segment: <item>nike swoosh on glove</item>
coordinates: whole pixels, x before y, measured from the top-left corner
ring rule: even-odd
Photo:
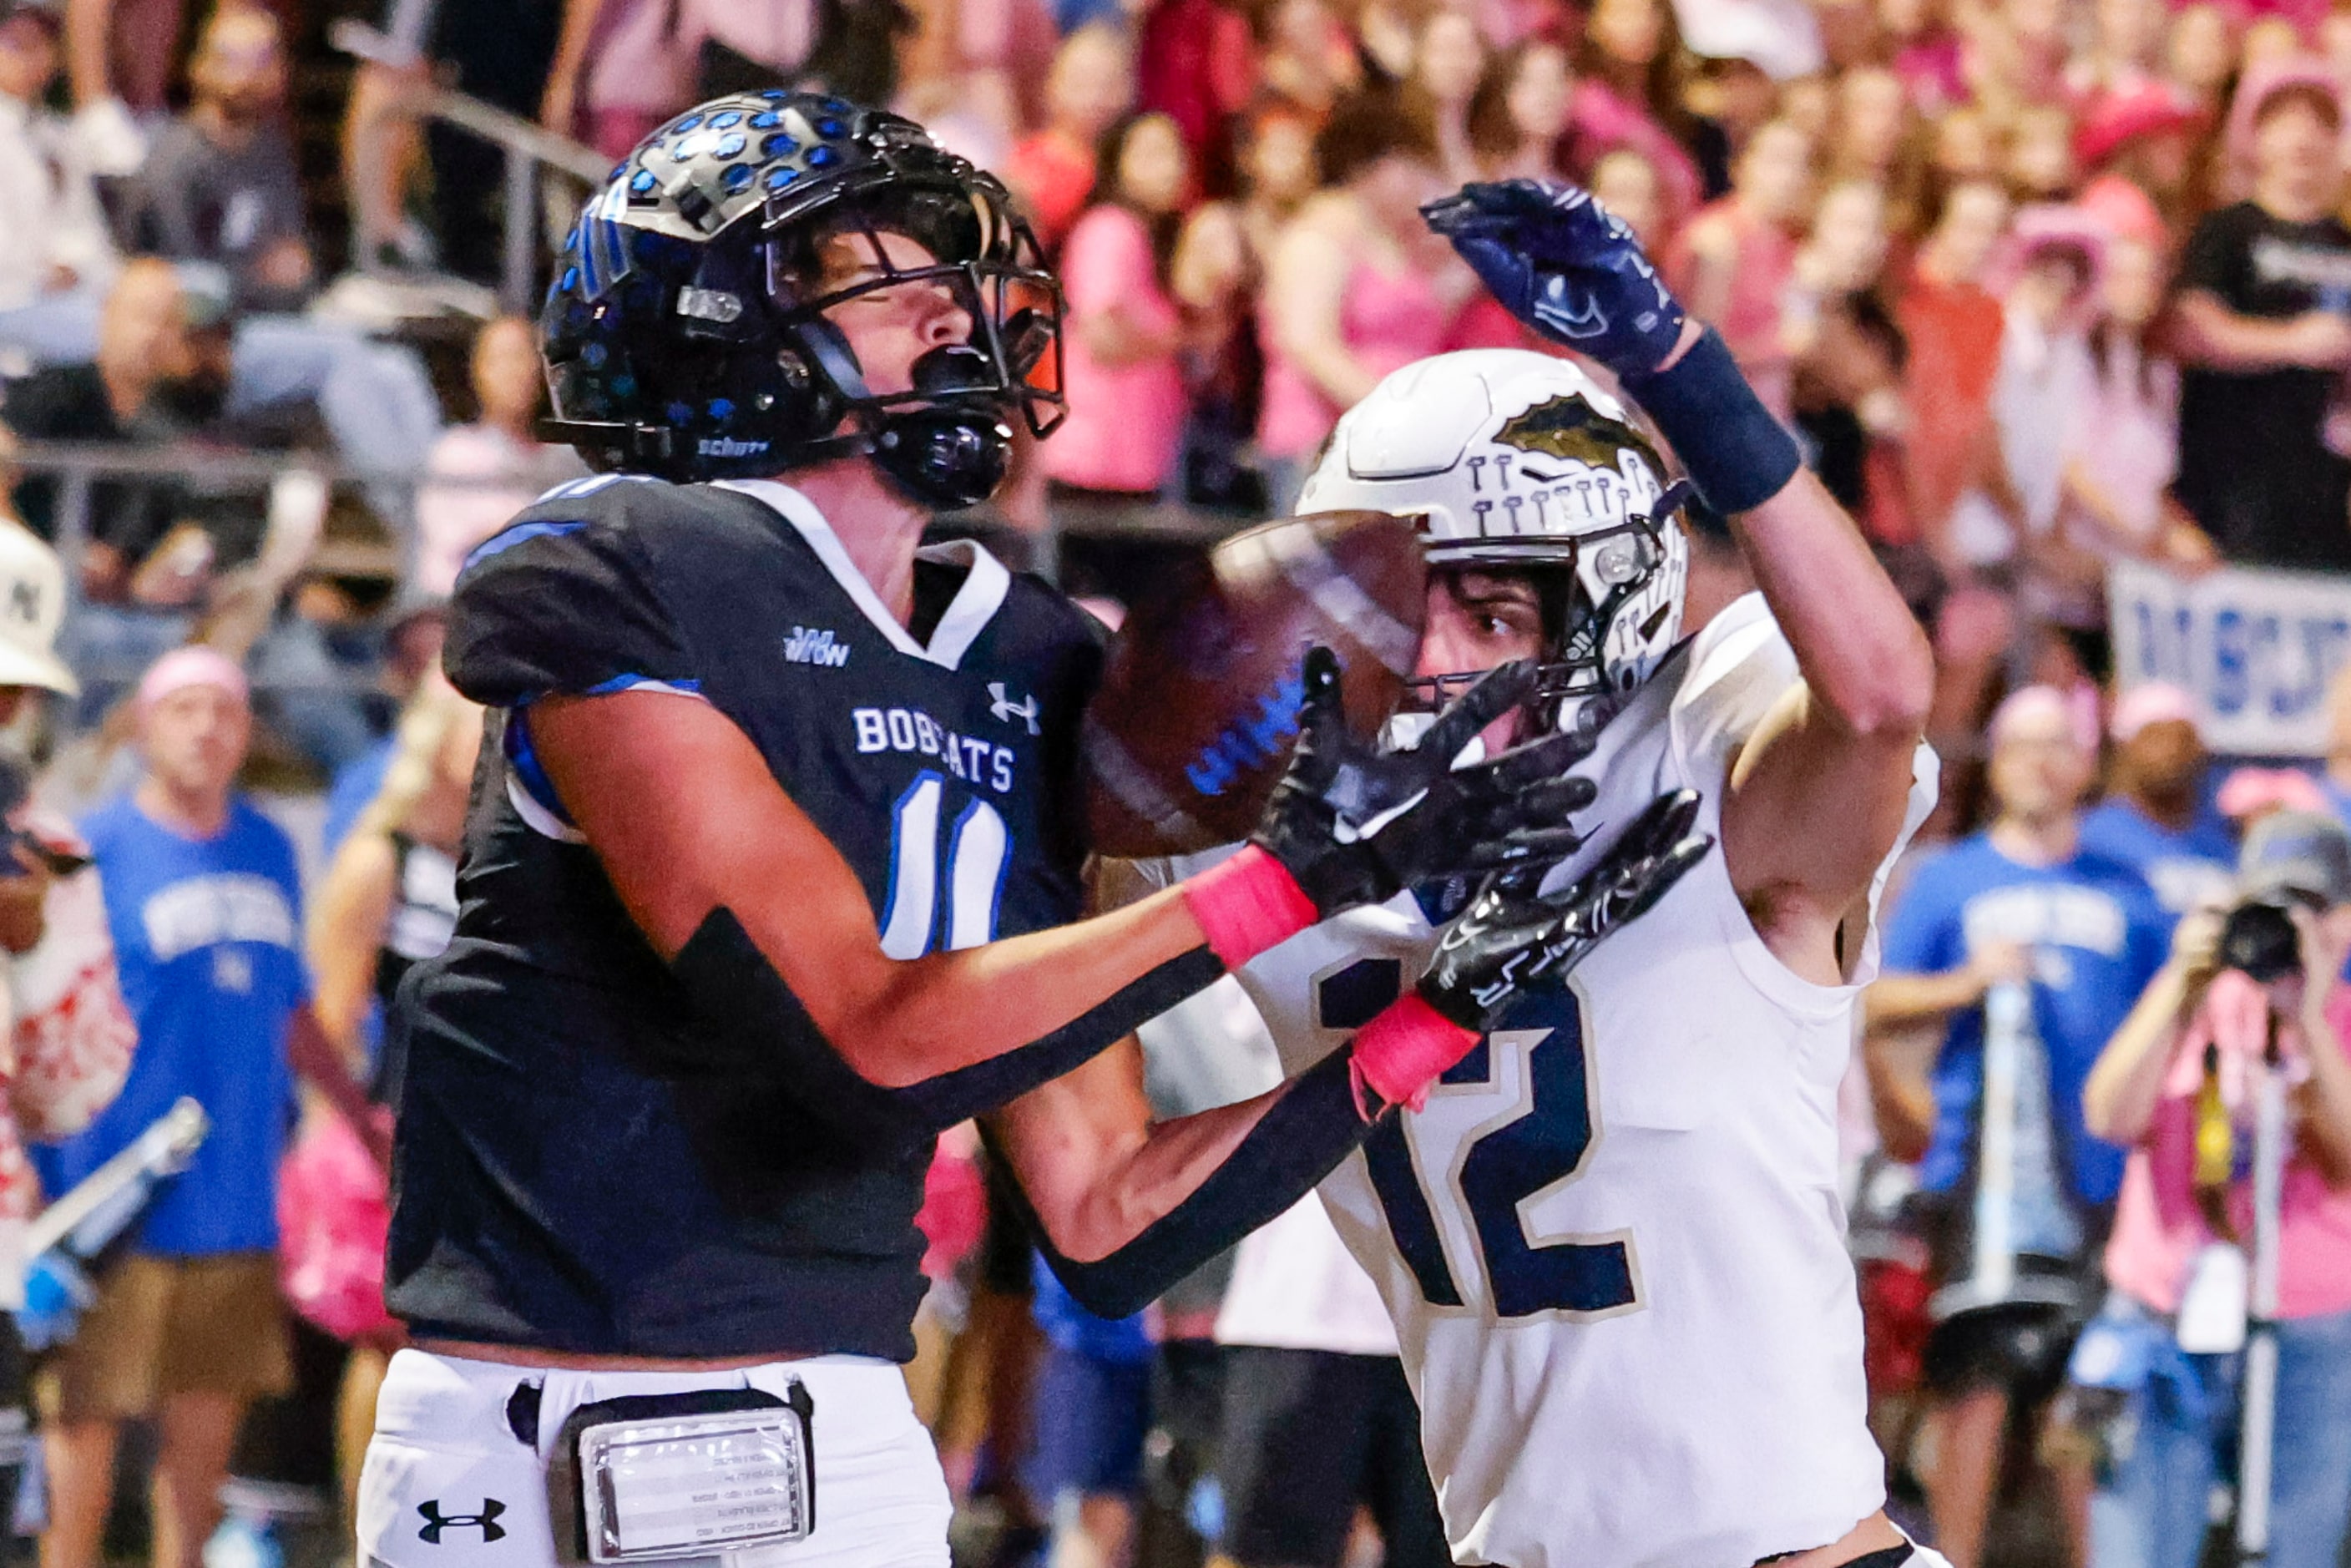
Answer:
[[[1507,182],[1473,183],[1421,209],[1428,227],[1447,238],[1498,299],[1520,321],[1606,366],[1623,377],[1654,370],[1676,346],[1687,318],[1629,228],[1579,185],[1516,178]]]
[[[1649,909],[1713,847],[1712,836],[1690,833],[1701,799],[1696,790],[1682,789],[1659,796],[1592,869],[1549,897],[1535,892],[1541,876],[1514,872],[1494,878],[1446,929],[1417,990],[1437,1013],[1467,1030],[1489,1030],[1513,997],[1535,985],[1560,981],[1600,943]]]
[[[1465,768],[1451,766],[1474,736],[1534,695],[1536,670],[1530,661],[1505,665],[1485,675],[1447,707],[1414,747],[1388,752],[1349,733],[1341,709],[1339,664],[1328,648],[1313,647],[1305,655],[1300,744],[1251,840],[1286,870],[1322,918],[1361,904],[1384,903],[1408,884],[1456,875],[1479,877],[1509,869],[1540,873],[1582,846],[1568,819],[1594,798],[1593,783],[1564,775],[1593,748],[1594,737],[1582,734],[1553,735]]]

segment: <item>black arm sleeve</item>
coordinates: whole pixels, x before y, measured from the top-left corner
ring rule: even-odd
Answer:
[[[1027,1216],[1039,1248],[1056,1275],[1080,1304],[1097,1316],[1116,1320],[1138,1312],[1207,1261],[1285,1211],[1317,1186],[1373,1130],[1358,1111],[1351,1073],[1352,1048],[1343,1047],[1290,1082],[1228,1156],[1194,1192],[1124,1245],[1097,1261],[1079,1262],[1059,1252],[1031,1210]]]
[[[901,1088],[883,1088],[858,1073],[836,1051],[731,911],[722,907],[712,912],[670,965],[709,1027],[737,1059],[764,1066],[819,1120],[866,1147],[896,1150],[914,1145],[1070,1071],[1225,973],[1221,964],[1205,945],[1163,963],[1057,1030],[998,1056]]]

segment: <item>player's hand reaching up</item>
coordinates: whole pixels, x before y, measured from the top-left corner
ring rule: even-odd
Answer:
[[[1409,885],[1445,877],[1529,869],[1536,875],[1582,845],[1569,817],[1594,799],[1593,782],[1564,774],[1593,749],[1593,738],[1578,734],[1552,736],[1464,768],[1451,766],[1471,739],[1532,695],[1536,676],[1531,663],[1508,664],[1487,674],[1447,707],[1414,747],[1387,752],[1348,733],[1342,712],[1338,664],[1331,651],[1317,646],[1306,654],[1300,743],[1250,841],[1279,862],[1323,918],[1360,904],[1384,903]]]
[[[1692,789],[1662,794],[1584,875],[1546,897],[1536,891],[1541,875],[1514,873],[1496,877],[1442,933],[1437,949],[1418,988],[1422,998],[1451,1022],[1473,1030],[1489,1030],[1512,997],[1534,985],[1562,979],[1599,943],[1653,906],[1713,845],[1712,836],[1690,832],[1701,798]]]
[[[1578,185],[1518,178],[1506,182],[1473,183],[1421,209],[1428,226],[1449,240],[1499,302],[1522,322],[1625,376],[1653,371],[1675,347],[1687,319],[1629,228]]]

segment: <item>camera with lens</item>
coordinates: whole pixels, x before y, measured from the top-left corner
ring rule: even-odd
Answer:
[[[2296,905],[2314,910],[2324,907],[2321,901],[2292,890],[2280,890],[2241,901],[2225,915],[2218,946],[2218,958],[2221,968],[2240,970],[2256,981],[2266,984],[2300,971],[2303,963],[2298,933],[2289,911]]]

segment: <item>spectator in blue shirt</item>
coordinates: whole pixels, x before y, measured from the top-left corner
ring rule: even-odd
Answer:
[[[1040,1257],[1032,1257],[1033,1313],[1046,1343],[1034,1389],[1033,1442],[1024,1479],[1032,1496],[1048,1502],[1051,1512],[1051,1543],[1043,1559],[1047,1568],[1109,1568],[1132,1562],[1144,1449],[1151,1418],[1150,1392],[1154,1346],[1142,1312],[1120,1320],[1099,1318],[1076,1302]]]
[[[2171,921],[2197,907],[2224,905],[2232,894],[2236,847],[2227,823],[2210,805],[2206,787],[2210,758],[2198,730],[2192,698],[2177,685],[2151,684],[2132,688],[2116,702],[2108,727],[2116,747],[2109,771],[2107,799],[2083,817],[2079,834],[2083,851],[2126,865],[2147,882]]]
[[[287,835],[233,790],[251,732],[246,681],[235,664],[211,649],[189,646],[164,655],[142,677],[136,699],[145,772],[132,792],[83,824],[103,879],[104,904],[140,1044],[120,1095],[78,1136],[39,1153],[47,1189],[64,1192],[120,1151],[184,1094],[204,1104],[212,1131],[188,1170],[165,1186],[139,1226],[129,1252],[104,1268],[74,1339],[45,1376],[53,1525],[43,1555],[50,1568],[98,1568],[120,1423],[152,1416],[160,1434],[153,1483],[154,1568],[193,1568],[220,1513],[216,1498],[247,1402],[287,1387],[291,1367],[276,1271],[276,1173],[292,1108],[293,1072],[299,1070],[349,1113],[365,1103],[317,1029],[301,951],[296,857]]]
[[[2018,1076],[2011,1211],[2017,1250],[2086,1274],[2119,1182],[2125,1153],[2089,1135],[2080,1103],[2085,1075],[2167,954],[2169,921],[2137,874],[2082,846],[2080,806],[2095,774],[2095,747],[2064,695],[2051,687],[2027,687],[2004,703],[1990,727],[1993,823],[1917,870],[1887,925],[1884,975],[1867,993],[1871,1029],[1943,1022],[1946,1033],[1932,1075],[1935,1127],[1917,1178],[1938,1223],[1938,1261],[1946,1285],[1970,1275],[1967,1224],[1975,1181],[1988,998],[2003,984],[2023,987],[2030,1021]],[[1935,1472],[1926,1479],[1940,1548],[1958,1563],[1976,1563],[2011,1417],[2052,1394],[2074,1323],[2065,1312],[2011,1309],[1950,1317],[1928,1344],[1928,1420],[1938,1427]]]

